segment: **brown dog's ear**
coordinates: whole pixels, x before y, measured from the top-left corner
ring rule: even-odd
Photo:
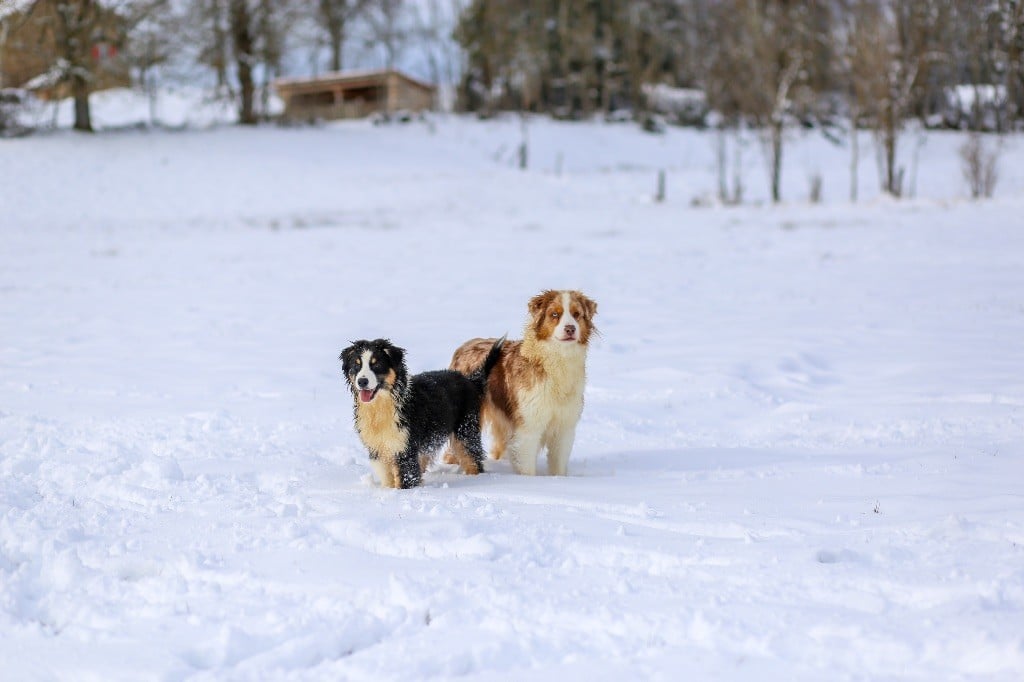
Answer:
[[[586,316],[588,320],[593,318],[597,312],[597,302],[591,299],[580,292],[576,292],[578,293],[586,312]]]
[[[530,299],[528,306],[528,310],[531,318],[536,318],[546,307],[554,295],[558,293],[553,290],[546,290]]]

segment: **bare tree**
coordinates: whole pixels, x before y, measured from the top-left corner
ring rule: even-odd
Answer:
[[[260,0],[257,24],[257,52],[262,78],[260,84],[260,111],[264,117],[268,116],[272,80],[280,75],[284,56],[288,49],[287,37],[300,14],[297,6],[287,0]]]
[[[1008,100],[1013,106],[1009,116],[1018,117],[1024,114],[1024,0],[996,0],[998,12],[996,16],[997,32],[1000,37],[996,49],[998,58],[1005,67],[1003,75],[1003,82],[1005,86]]]
[[[252,125],[268,114],[272,80],[281,73],[284,58],[294,46],[289,40],[292,29],[303,17],[309,18],[309,5],[298,0],[188,0],[190,4],[188,25],[197,37],[198,62],[216,71],[217,93],[234,99],[237,95],[239,124]]]
[[[229,0],[193,0],[191,8],[191,30],[194,36],[193,40],[199,43],[198,62],[213,69],[216,77],[216,90],[219,95],[229,95],[232,91],[229,70],[232,48],[229,7]]]
[[[414,41],[419,44],[428,66],[431,82],[441,85],[454,85],[459,58],[456,45],[451,36],[460,6],[458,1],[448,4],[449,12],[445,11],[441,0],[426,0],[426,2],[412,7]]]
[[[973,130],[986,129],[1002,132],[1010,128],[1015,118],[1024,111],[1024,3],[1020,0],[994,0],[990,2],[978,2],[970,0],[954,0],[953,5],[953,58],[950,64],[951,78],[958,84],[972,86],[973,91],[968,112],[964,110],[964,102],[958,102],[957,118],[949,122],[955,125],[965,125]],[[965,115],[967,120],[958,120]]]
[[[260,114],[256,107],[257,73],[263,76],[259,89],[262,94],[260,110],[265,115],[269,98],[270,81],[281,69],[281,61],[285,51],[285,34],[294,17],[292,3],[270,0],[229,0],[228,13],[231,41],[231,47],[239,85],[239,122],[243,125],[254,125],[259,122]]]
[[[723,5],[718,5],[709,16],[706,31],[718,38],[703,55],[704,86],[709,105],[715,113],[714,119],[716,131],[716,164],[718,184],[718,198],[722,203],[737,204],[741,201],[743,192],[741,166],[742,144],[741,140],[742,108],[734,77],[735,69],[739,68],[739,57],[734,46],[740,45],[742,40],[735,16]],[[729,172],[730,164],[728,144],[730,133],[733,139],[735,161],[733,165],[733,184],[731,192],[729,185]]]
[[[74,129],[84,131],[92,131],[89,82],[91,75],[89,50],[93,31],[99,20],[99,3],[94,0],[81,0],[69,3],[61,3],[50,0],[54,19],[53,23],[54,41],[59,55],[64,60],[65,78],[70,81],[72,96],[74,100]]]
[[[339,72],[343,67],[343,49],[349,24],[365,10],[371,0],[318,0],[316,20],[319,27],[327,34],[330,51],[330,70]]]
[[[958,127],[965,124],[972,130],[982,129],[990,125],[1001,129],[1001,121],[986,120],[994,113],[997,119],[1002,119],[1000,108],[992,107],[994,96],[984,96],[982,92],[986,85],[990,86],[996,82],[995,65],[990,62],[994,51],[988,35],[988,22],[992,12],[998,10],[994,4],[973,2],[966,0],[953,0],[953,10],[955,14],[950,59],[946,66],[951,72],[948,80],[958,86],[968,86],[973,91],[968,103],[960,100],[965,87],[956,87],[946,118],[948,124]]]
[[[844,41],[841,52],[840,69],[849,114],[850,172],[850,201],[856,201],[859,193],[858,181],[860,156],[859,131],[865,116],[876,113],[878,102],[874,99],[884,87],[881,76],[887,68],[888,58],[885,50],[880,48],[880,37],[886,32],[886,21],[881,6],[872,0],[850,0],[842,13],[841,34]]]
[[[255,20],[257,12],[249,0],[230,0],[229,10],[231,41],[236,67],[240,98],[239,107],[239,122],[244,125],[255,125],[258,121],[254,105],[255,83],[253,75],[253,68],[257,61],[256,48],[256,31]]]
[[[381,47],[384,53],[385,68],[389,70],[394,68],[401,52],[405,48],[409,35],[404,22],[405,0],[370,0],[366,16],[371,32],[371,37],[374,44]]]
[[[902,195],[905,169],[898,164],[898,146],[906,119],[916,113],[922,113],[922,94],[929,85],[930,69],[948,57],[945,51],[949,28],[950,8],[949,0],[861,0],[857,10],[861,15],[860,29],[865,33],[859,40],[855,67],[858,92],[864,113],[872,118],[883,191],[897,197]]]
[[[145,92],[149,100],[150,122],[156,124],[157,116],[156,112],[159,92],[159,74],[161,67],[169,63],[180,47],[185,15],[175,11],[173,4],[168,2],[153,7],[133,28],[127,39],[125,48],[122,52],[123,58],[132,71],[137,85]]]
[[[475,0],[462,12],[454,32],[455,39],[465,51],[467,65],[460,86],[460,98],[465,108],[486,116],[502,105],[502,94],[511,80],[510,73],[517,52],[519,19],[524,10],[513,4]],[[496,27],[505,25],[508,30],[500,31]]]
[[[107,59],[105,47],[123,47],[128,37],[141,21],[164,4],[167,0],[39,0],[31,5],[32,12],[38,19],[51,40],[53,50],[51,72],[55,82],[68,84],[74,103],[74,130],[93,131],[89,98],[101,74],[111,63],[120,64],[124,62]]]
[[[710,48],[712,54],[708,80],[714,83],[710,91],[712,105],[731,113],[731,117],[746,119],[759,130],[768,162],[771,197],[774,202],[780,201],[783,154],[787,118],[807,103],[801,100],[809,99],[806,85],[817,62],[812,58],[816,40],[811,20],[819,3],[782,0],[728,0],[716,6],[714,25],[718,38]]]
[[[793,7],[800,7],[799,3],[767,2],[760,5],[760,11],[747,12],[748,20],[757,20],[761,27],[750,26],[752,54],[755,69],[747,94],[748,114],[763,131],[762,136],[768,149],[772,202],[781,201],[781,179],[786,116],[790,113],[792,92],[808,66],[802,38],[797,32],[803,27]]]

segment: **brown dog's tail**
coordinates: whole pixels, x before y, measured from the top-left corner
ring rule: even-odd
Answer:
[[[502,349],[507,337],[507,333],[494,342],[482,365],[467,376],[479,389],[482,394],[485,391],[489,375],[500,359]]]

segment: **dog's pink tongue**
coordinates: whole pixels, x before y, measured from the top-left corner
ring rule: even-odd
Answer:
[[[365,402],[370,402],[372,399],[374,394],[373,390],[360,389],[359,392],[360,401]]]

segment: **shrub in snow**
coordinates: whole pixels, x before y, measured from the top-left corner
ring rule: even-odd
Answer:
[[[643,84],[641,90],[649,110],[664,115],[668,121],[677,125],[700,127],[705,127],[709,109],[706,96],[703,91],[695,89],[673,87],[662,84]]]
[[[642,115],[640,122],[642,129],[646,132],[657,134],[664,134],[666,130],[666,123],[663,117],[657,114],[651,113],[646,113]]]
[[[568,121],[578,121],[583,120],[583,112],[576,107],[568,106],[556,106],[551,109],[551,117],[557,120]]]
[[[374,125],[382,125],[392,123],[408,123],[416,121],[422,122],[428,120],[424,112],[415,112],[403,109],[390,112],[378,112],[371,115],[370,119]]]
[[[605,113],[605,121],[611,123],[625,123],[633,120],[633,112],[628,109],[615,109]]]
[[[823,187],[823,175],[819,170],[810,175],[808,179],[809,187],[808,199],[810,203],[816,204],[821,203]]]
[[[963,175],[968,184],[972,198],[991,198],[994,192],[994,188],[998,180],[998,159],[1001,146],[999,140],[991,144],[986,144],[984,137],[980,132],[973,132],[959,150]]]
[[[34,120],[41,105],[37,99],[26,90],[10,88],[0,89],[0,137],[10,137],[24,135],[30,133],[34,127]]]

